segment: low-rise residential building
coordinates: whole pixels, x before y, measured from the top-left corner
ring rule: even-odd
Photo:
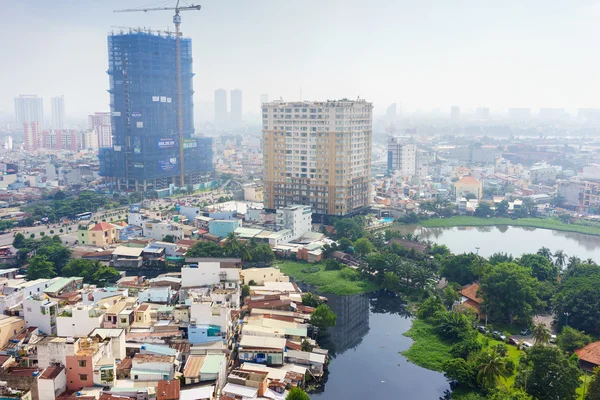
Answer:
[[[17,334],[21,332],[25,329],[25,322],[23,318],[16,317],[3,315],[0,315],[0,348],[5,346],[12,337]]]
[[[226,378],[227,366],[226,356],[223,354],[208,354],[204,355],[192,355],[188,358],[183,373],[185,384],[191,384],[213,382],[217,381],[217,387],[222,387]]]
[[[454,183],[455,193],[456,198],[463,198],[470,197],[467,195],[471,195],[475,196],[475,199],[480,200],[483,194],[483,190],[481,182],[472,176],[464,176]]]
[[[170,380],[174,378],[176,360],[174,356],[147,354],[136,354],[133,358],[131,373],[131,378],[137,381],[149,381]]]
[[[234,232],[240,225],[240,220],[236,219],[216,219],[209,222],[209,233],[216,236],[221,237],[227,237],[229,234]]]
[[[101,386],[113,386],[116,378],[116,364],[113,357],[112,342],[110,338],[101,339],[97,337],[89,337],[77,339],[77,350],[71,355],[66,355],[67,385],[68,390],[79,390],[85,387],[100,385]]]
[[[64,366],[53,366],[55,365],[47,367],[39,376],[38,383],[38,400],[53,400],[57,398],[66,391],[67,387],[66,370]]]
[[[171,287],[165,286],[167,287],[154,287],[148,288],[143,290],[138,293],[138,299],[140,303],[146,302],[155,303],[159,303],[170,304],[172,298],[171,291]]]
[[[99,247],[104,247],[119,242],[119,231],[118,227],[112,224],[104,222],[95,223],[91,223],[87,227],[87,229],[79,229],[79,240],[81,244],[86,244]]]
[[[95,329],[101,327],[104,317],[104,311],[102,308],[94,306],[87,306],[82,304],[78,304],[74,306],[68,306],[61,310],[56,319],[57,335],[64,337],[86,337]]]
[[[57,333],[56,322],[58,311],[58,305],[56,301],[50,300],[46,295],[34,295],[23,300],[23,311],[26,327],[37,327],[39,331],[48,335],[52,335]]]
[[[283,365],[284,361],[284,355],[286,344],[286,338],[278,338],[258,336],[253,336],[243,335],[239,343],[238,356],[240,362],[248,362],[271,365]]]
[[[244,285],[249,285],[251,281],[254,281],[256,285],[262,285],[266,282],[289,282],[289,277],[284,274],[276,267],[269,267],[265,268],[249,268],[241,270],[240,273],[241,283]]]

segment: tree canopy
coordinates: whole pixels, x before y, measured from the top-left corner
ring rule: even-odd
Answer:
[[[530,275],[530,270],[514,263],[501,263],[494,266],[483,278],[480,287],[486,308],[490,317],[495,320],[500,321],[507,322],[511,324],[517,321],[528,322],[531,318],[536,310],[540,308],[543,304],[538,295],[538,281]]]
[[[535,345],[526,352],[526,356],[521,358],[519,375],[517,377],[515,384],[537,399],[552,400],[574,400],[578,397],[576,391],[580,384],[579,377],[581,373],[577,365],[577,362],[567,357],[560,349],[550,346]]]
[[[30,259],[29,264],[27,268],[27,280],[33,280],[43,278],[47,279],[56,277],[57,275],[53,264],[49,261],[45,255],[37,255]]]
[[[225,257],[224,249],[216,243],[212,242],[197,242],[186,253],[186,257]]]
[[[325,304],[321,304],[311,313],[310,323],[314,326],[318,328],[322,331],[324,331],[331,327],[335,326],[337,318],[336,314]]]
[[[600,331],[600,267],[594,264],[579,264],[569,269],[562,279],[558,292],[554,298],[553,304],[556,322],[560,328],[566,324],[565,312],[568,314],[568,325],[588,333],[596,333]]]

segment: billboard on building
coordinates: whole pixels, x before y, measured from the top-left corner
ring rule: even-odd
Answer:
[[[141,138],[139,137],[134,137],[133,140],[133,152],[136,154],[141,154],[142,148],[141,142]]]
[[[174,157],[167,160],[160,160],[158,165],[160,171],[174,171],[178,169],[178,165],[177,158]]]
[[[197,141],[194,139],[185,139],[183,143],[183,147],[184,149],[195,148],[197,147]]]
[[[165,137],[158,139],[158,147],[161,149],[169,148],[173,148],[175,145],[175,139],[173,138],[163,138]]]
[[[141,208],[139,204],[131,204],[129,210],[130,213],[139,213],[141,209]]]

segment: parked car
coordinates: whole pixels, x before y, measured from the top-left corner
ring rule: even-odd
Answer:
[[[551,334],[550,337],[549,342],[553,344],[555,344],[557,339],[557,336],[555,334]]]
[[[519,340],[517,338],[513,337],[509,337],[508,340],[508,342],[509,344],[517,346],[519,344]]]
[[[525,341],[521,343],[521,348],[523,349],[527,349],[532,347],[534,346],[530,343]]]
[[[531,334],[532,333],[531,329],[527,328],[522,330],[521,330],[520,334],[524,336],[527,336]]]
[[[506,340],[506,336],[500,332],[498,331],[494,331],[493,330],[492,335],[495,339],[504,341]]]
[[[486,334],[490,331],[484,326],[479,326],[478,325],[477,330],[483,334]]]

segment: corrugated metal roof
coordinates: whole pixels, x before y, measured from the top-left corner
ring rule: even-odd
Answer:
[[[186,363],[185,368],[183,373],[185,378],[196,378],[200,375],[200,371],[206,357],[202,355],[191,355],[188,359]]]
[[[225,354],[207,354],[205,360],[201,367],[200,372],[202,374],[218,374],[221,369],[221,365],[225,362]]]

